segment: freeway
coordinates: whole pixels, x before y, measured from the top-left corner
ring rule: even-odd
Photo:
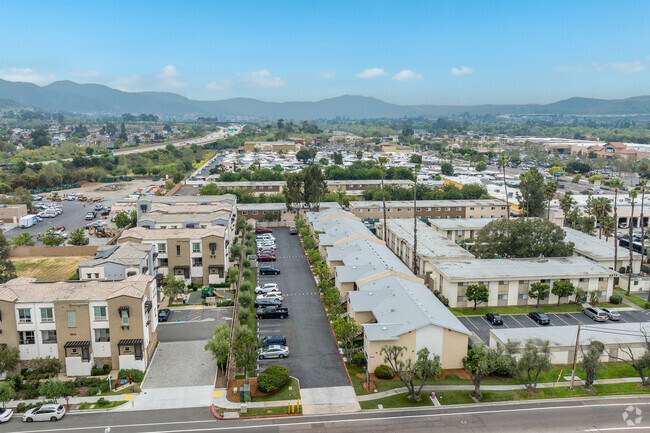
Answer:
[[[122,411],[93,414],[87,413],[67,416],[57,423],[22,423],[18,417],[2,427],[8,431],[28,433],[50,432],[59,433],[100,433],[110,426],[110,433],[145,433],[238,432],[361,432],[454,432],[458,431],[477,432],[579,432],[650,431],[650,399],[646,396],[618,396],[620,397],[532,401],[509,403],[489,403],[477,405],[447,406],[432,408],[368,411],[351,414],[288,417],[244,420],[214,420],[208,408],[202,408],[137,412]]]

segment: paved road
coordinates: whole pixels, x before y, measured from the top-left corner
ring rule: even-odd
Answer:
[[[536,432],[540,433],[569,432],[650,431],[650,399],[647,395],[634,397],[590,398],[536,402],[502,403],[402,410],[371,411],[346,415],[326,416],[310,416],[248,420],[219,421],[214,419],[207,408],[175,410],[161,410],[70,415],[56,423],[22,423],[17,417],[1,427],[6,431],[19,432],[102,433],[106,427],[111,427],[111,433],[224,432],[324,432],[336,433],[385,432],[490,432],[501,433]],[[638,424],[626,425],[622,415],[629,406],[642,410],[642,416]]]
[[[259,337],[282,334],[286,336],[290,352],[289,358],[282,360],[263,360],[259,362],[258,372],[271,365],[278,364],[286,366],[291,374],[300,380],[301,388],[310,388],[340,386],[349,386],[350,384],[328,321],[321,303],[319,294],[302,248],[298,236],[291,236],[286,228],[274,229],[277,248],[277,260],[273,265],[281,270],[281,274],[277,276],[258,275],[258,284],[277,282],[284,296],[283,305],[289,309],[290,316],[285,319],[266,319],[257,321]]]
[[[459,317],[459,320],[471,331],[477,334],[483,341],[488,342],[490,329],[497,328],[505,328],[542,327],[524,314],[519,315],[502,315],[504,324],[496,327],[492,325],[482,316],[475,316]],[[553,314],[549,314],[551,324],[543,326],[563,326],[576,325],[579,323],[594,325],[604,324],[609,322],[595,322],[582,313],[557,313]],[[650,318],[650,311],[644,310],[636,311],[621,311],[621,318],[620,322],[624,323],[637,322],[647,322]]]
[[[168,323],[159,323],[157,330],[159,341],[164,342],[174,342],[200,340],[205,341],[212,337],[215,327],[224,321],[229,324],[232,318],[232,307],[223,307],[218,308],[195,310],[174,310],[176,315],[176,311],[183,311],[192,313],[190,318],[198,316],[196,313],[200,313],[199,320]]]

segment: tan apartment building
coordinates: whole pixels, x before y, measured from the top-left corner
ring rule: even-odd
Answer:
[[[488,199],[486,200],[424,200],[416,202],[415,214],[418,218],[439,219],[470,218],[506,218],[506,203],[499,200]],[[381,201],[354,201],[349,204],[350,212],[360,218],[383,218],[383,205]],[[414,205],[412,201],[386,201],[386,208],[387,218],[413,218],[413,209]]]
[[[304,210],[300,209],[288,210],[285,203],[240,203],[237,208],[237,215],[244,217],[247,221],[262,225],[269,222],[282,222],[287,226],[293,225],[295,218],[298,214],[304,213]],[[320,202],[320,209],[340,209],[340,205],[335,202]]]
[[[211,182],[219,187],[231,190],[238,188],[247,189],[257,196],[264,194],[268,195],[270,194],[283,193],[286,183],[285,181],[246,181],[224,182]],[[332,192],[339,191],[343,191],[350,195],[359,195],[369,187],[381,187],[381,180],[326,180],[328,190]],[[395,185],[406,188],[412,188],[413,184],[412,180],[390,179],[385,179],[383,185]]]
[[[303,148],[303,144],[290,141],[280,141],[276,142],[245,142],[244,147],[244,153],[262,152],[260,153],[269,152],[276,152],[280,151],[287,152],[297,152]]]
[[[559,258],[492,259],[432,261],[433,271],[430,276],[432,289],[438,290],[449,299],[449,307],[464,308],[473,306],[473,302],[468,301],[466,292],[469,285],[486,285],[489,291],[489,299],[486,306],[502,306],[535,305],[537,300],[528,296],[531,284],[537,282],[548,284],[551,289],[553,282],[559,280],[570,281],[575,287],[583,290],[587,293],[597,290],[599,302],[606,301],[613,294],[614,277],[618,274],[591,260],[581,257],[563,257]],[[540,301],[542,305],[557,303],[557,297],[550,293],[547,299]],[[559,302],[564,303],[574,300],[575,296],[561,298]]]
[[[149,229],[141,227],[132,228],[123,232],[118,241],[119,243],[130,242],[155,246],[157,255],[156,262],[157,272],[165,276],[170,274],[184,279],[186,283],[207,284],[215,284],[224,282],[229,264],[229,242],[226,238],[226,229],[220,225],[206,228],[182,229]]]
[[[155,259],[157,254],[153,245],[131,243],[130,241],[116,245],[104,246],[99,246],[93,258],[82,260],[79,265],[78,270],[79,280],[110,280],[112,281],[122,280],[130,276],[138,274],[146,274],[155,276]]]
[[[227,190],[231,190],[239,188],[249,190],[256,196],[263,194],[267,195],[272,194],[282,193],[286,184],[286,181],[239,181],[229,182],[215,181],[214,184],[219,187]]]
[[[478,218],[461,218],[459,219],[433,219],[429,220],[430,227],[453,242],[458,243],[466,239],[475,239],[476,233],[492,221],[492,219]]]
[[[157,314],[158,310],[156,282],[152,276],[139,274],[120,281],[90,281],[38,282],[35,278],[19,277],[0,285],[0,307],[1,323],[0,344],[19,348],[22,368],[30,368],[34,359],[50,356],[60,360],[67,376],[90,376],[93,365],[108,364],[113,369],[132,369],[145,370],[148,366],[157,344]]]
[[[207,196],[186,196],[182,195],[174,196],[141,196],[137,202],[137,211],[138,221],[145,214],[151,211],[154,205],[167,205],[168,207],[183,206],[200,206],[226,204],[233,206],[233,212],[235,211],[237,202],[236,196],[232,194],[223,194],[225,195]],[[192,208],[177,208],[181,210],[174,211],[174,209],[167,208],[163,206],[158,206],[157,209],[161,212],[175,212],[179,213],[192,212],[200,212],[200,210]]]

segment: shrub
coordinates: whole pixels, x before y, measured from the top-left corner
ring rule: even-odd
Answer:
[[[621,304],[623,299],[622,296],[615,294],[611,296],[610,295],[609,301],[610,303],[615,304]]]
[[[252,274],[252,271],[249,269],[245,269],[242,274],[245,279],[247,279],[251,278]]]
[[[650,309],[650,302],[646,302],[644,305],[644,309]]]
[[[287,368],[276,365],[267,368],[257,377],[257,387],[263,392],[272,392],[286,385],[290,379]]]
[[[29,410],[33,408],[38,407],[42,405],[42,403],[18,403],[17,407],[16,408],[16,413],[24,413]]]
[[[25,391],[24,396],[25,399],[31,399],[35,398],[39,396],[38,388],[37,384],[36,386],[28,386]]]
[[[253,303],[253,298],[250,292],[244,292],[239,294],[239,302],[242,307],[247,308]]]
[[[254,248],[252,247],[247,247],[245,251],[247,256],[252,255],[254,252]]]
[[[98,394],[99,390],[99,388],[94,386],[88,387],[86,394],[88,396],[94,396]]]
[[[224,300],[219,302],[215,305],[226,307],[227,306],[234,306],[234,301],[232,300]]]
[[[97,406],[101,407],[105,407],[110,405],[111,404],[110,401],[109,401],[102,397],[103,398],[98,399],[97,403]]]
[[[124,379],[128,376],[130,376],[132,381],[135,382],[141,382],[144,378],[145,373],[142,371],[135,369],[121,369],[118,373],[118,378],[120,379]]]
[[[99,387],[101,392],[104,393],[109,392],[110,390],[109,384],[107,380],[102,380]]]
[[[19,391],[25,388],[24,387],[22,376],[18,374],[14,374],[16,375],[8,375],[7,379],[13,382],[14,388],[15,391]]]
[[[352,364],[358,365],[362,365],[366,362],[364,354],[361,352],[357,352],[352,355],[351,360]]]
[[[383,364],[377,367],[374,372],[375,376],[379,379],[391,379],[395,376],[393,371],[391,367],[387,365]]]
[[[134,393],[140,393],[141,391],[141,387],[137,384],[133,384],[131,387],[131,392]]]
[[[252,284],[250,282],[246,281],[245,281],[241,283],[240,287],[240,291],[243,292],[250,292],[252,288]]]
[[[244,267],[245,268],[249,268],[250,266],[250,261],[248,259],[244,259],[242,263]]]
[[[249,309],[241,308],[243,309],[239,309],[238,315],[239,313],[239,318],[240,322],[247,322],[247,321],[249,318],[251,313]]]
[[[102,380],[103,379],[97,378],[76,377],[74,381],[74,385],[77,387],[83,386],[92,387],[99,387]]]

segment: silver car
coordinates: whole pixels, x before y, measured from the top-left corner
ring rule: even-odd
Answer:
[[[592,319],[592,320],[602,322],[607,321],[608,317],[608,314],[604,311],[599,308],[593,307],[588,307],[584,309],[583,308],[583,313]]]
[[[617,311],[613,309],[605,308],[601,308],[602,311],[606,313],[609,319],[613,321],[617,321],[621,319],[621,314]]]
[[[289,356],[289,350],[288,346],[272,345],[266,347],[260,352],[259,359],[278,358],[282,359]]]
[[[65,408],[61,405],[55,404],[44,404],[44,405],[29,410],[23,414],[22,419],[24,422],[41,421],[55,421],[59,420],[64,416],[66,412]]]

